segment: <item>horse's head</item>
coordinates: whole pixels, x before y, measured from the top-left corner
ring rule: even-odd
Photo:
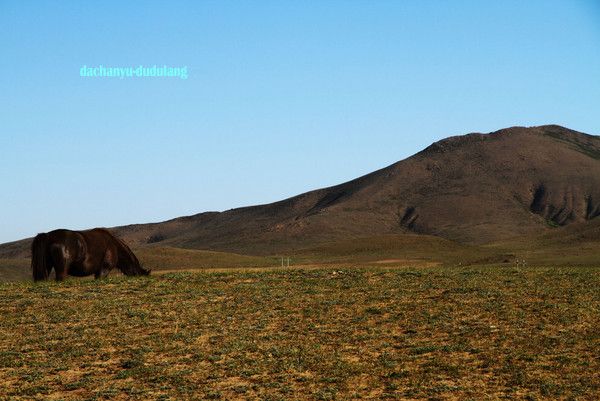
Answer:
[[[121,261],[120,265],[118,266],[121,271],[126,275],[131,276],[147,276],[151,274],[151,270],[143,267],[141,263],[137,259],[132,259],[125,261]]]
[[[144,268],[144,266],[140,264],[139,267],[139,274],[145,276],[146,276],[150,275],[151,271],[151,269],[148,269]]]

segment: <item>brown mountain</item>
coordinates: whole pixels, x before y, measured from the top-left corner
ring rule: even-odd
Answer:
[[[482,244],[526,236],[540,236],[564,226],[580,227],[584,231],[588,221],[600,216],[600,138],[553,125],[526,128],[514,127],[486,134],[475,133],[447,138],[437,142],[411,157],[346,183],[313,191],[271,204],[240,208],[222,212],[208,212],[158,223],[117,227],[113,230],[135,246],[155,245],[195,249],[206,249],[251,254],[273,254],[282,251],[310,247],[326,242],[381,235],[411,233],[434,235],[465,244]],[[26,254],[27,241],[0,245],[0,258]]]

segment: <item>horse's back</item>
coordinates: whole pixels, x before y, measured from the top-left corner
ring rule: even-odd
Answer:
[[[49,238],[54,239],[63,239],[68,237],[73,236],[76,231],[65,229],[56,229],[45,233]]]
[[[59,245],[71,248],[81,248],[82,244],[83,238],[80,232],[66,229],[58,229],[46,233],[46,237],[47,237],[51,246],[55,246]]]

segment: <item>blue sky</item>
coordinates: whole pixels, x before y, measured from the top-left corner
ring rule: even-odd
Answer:
[[[61,227],[76,229],[156,221],[201,212],[269,202],[351,179],[409,156],[441,138],[469,132],[487,132],[509,126],[557,123],[592,134],[600,134],[600,7],[596,1],[298,1],[46,2],[0,0],[0,181],[0,243]],[[80,66],[150,66],[155,65],[188,66],[189,79],[128,78],[80,78]]]

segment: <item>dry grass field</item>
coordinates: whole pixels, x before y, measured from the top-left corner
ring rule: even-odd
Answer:
[[[313,270],[171,273],[142,278],[111,277],[103,281],[71,279],[63,283],[0,283],[0,399],[29,400],[103,400],[148,399],[155,400],[216,399],[307,400],[374,399],[485,400],[510,399],[537,400],[596,400],[600,398],[600,268],[494,268],[490,267],[382,269],[357,267]]]
[[[32,276],[30,265],[30,258],[24,258],[6,259],[0,258],[0,282],[13,281],[30,280]]]

